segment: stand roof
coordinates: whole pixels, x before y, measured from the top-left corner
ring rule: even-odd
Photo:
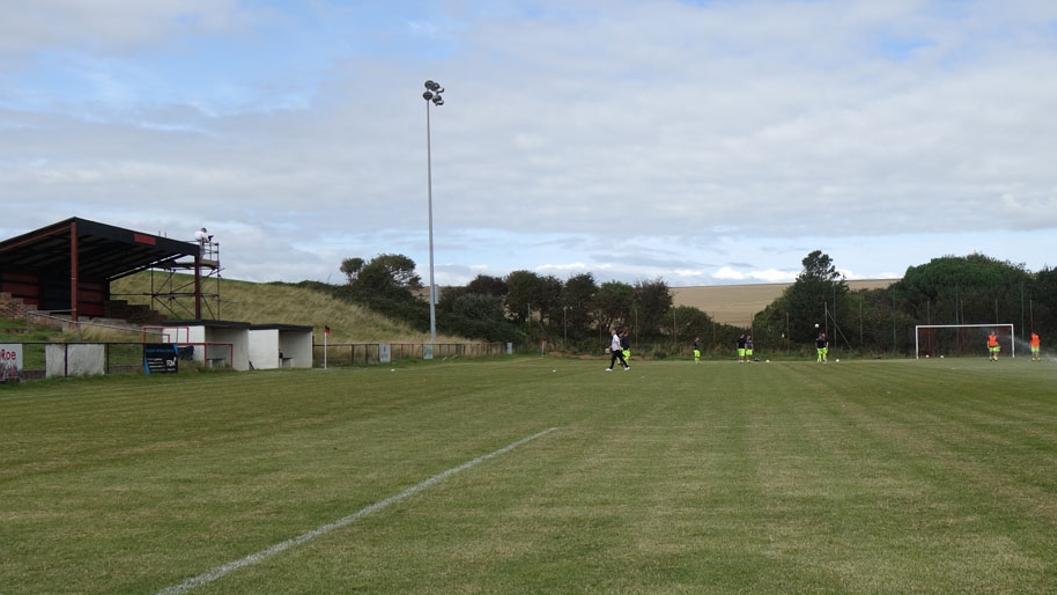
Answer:
[[[191,241],[181,241],[113,226],[85,219],[73,217],[0,242],[0,272],[41,274],[72,271],[73,253],[72,233],[76,229],[76,244],[78,276],[87,279],[117,279],[185,257],[197,257],[199,246]]]

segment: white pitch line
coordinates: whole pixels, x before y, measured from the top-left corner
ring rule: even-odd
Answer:
[[[181,595],[197,587],[211,583],[233,571],[262,561],[286,550],[302,544],[331,531],[345,526],[355,521],[401,500],[418,493],[440,481],[485,461],[506,453],[524,444],[556,430],[555,426],[520,440],[500,449],[479,457],[433,476],[422,482],[397,494],[363,508],[357,512],[298,536],[232,562],[217,567],[205,573],[158,591],[156,595]]]

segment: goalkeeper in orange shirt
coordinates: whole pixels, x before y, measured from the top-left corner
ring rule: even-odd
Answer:
[[[998,361],[998,357],[1000,350],[1000,346],[998,341],[996,332],[992,330],[988,336],[987,344],[989,355],[989,361]]]

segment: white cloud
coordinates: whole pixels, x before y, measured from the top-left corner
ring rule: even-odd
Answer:
[[[161,43],[171,36],[244,31],[252,19],[236,0],[153,0],[146,2],[135,0],[34,0],[7,9],[0,25],[0,55],[16,55],[60,48],[82,49],[91,51],[120,52]]]
[[[980,251],[1041,268],[1057,250],[1057,152],[1055,27],[1057,6],[1044,3],[793,2],[765,1],[695,5],[674,2],[339,4],[287,5],[205,1],[120,2],[47,0],[28,4],[0,23],[0,192],[5,211],[0,233],[4,238],[75,215],[180,236],[205,223],[224,234],[228,275],[256,280],[323,279],[336,272],[342,258],[398,251],[426,266],[426,134],[421,82],[432,77],[445,86],[446,105],[430,112],[437,272],[450,282],[523,269],[559,276],[592,271],[598,281],[664,278],[672,285],[791,281],[808,252],[821,248],[841,267],[864,277],[884,277],[951,251]]]
[[[1057,227],[1057,188],[1051,188],[1049,196],[1033,196],[1021,198],[1011,193],[1002,194],[1001,202],[1006,215],[1015,227],[1022,229],[1045,229]]]
[[[798,273],[773,269],[753,270],[746,272],[739,271],[729,267],[722,267],[713,273],[713,277],[717,280],[724,281],[730,281],[740,283],[760,282],[773,283],[784,283],[794,281]]]

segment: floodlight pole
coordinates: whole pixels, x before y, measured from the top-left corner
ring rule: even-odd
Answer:
[[[434,273],[434,251],[433,226],[431,156],[430,111],[430,103],[439,106],[444,104],[441,94],[445,90],[432,80],[427,80],[424,84],[426,91],[421,95],[426,102],[427,155],[427,169],[429,257],[429,291],[430,337],[431,343],[435,341],[436,335],[436,318],[435,305],[437,300]]]
[[[434,343],[436,335],[434,255],[433,221],[432,198],[431,161],[430,114],[429,102],[427,100],[426,105],[427,133],[427,176],[428,198],[428,240],[429,262],[429,291],[430,341]]]

